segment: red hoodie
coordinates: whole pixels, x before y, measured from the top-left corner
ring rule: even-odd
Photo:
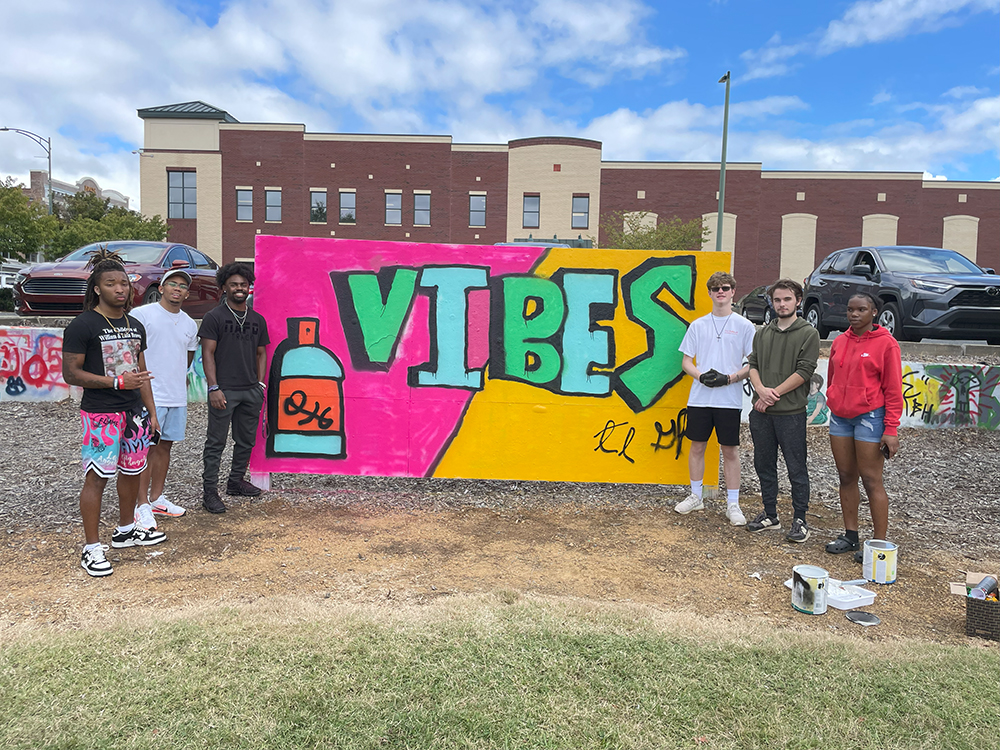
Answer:
[[[830,353],[826,396],[829,409],[839,417],[850,419],[885,406],[884,435],[896,436],[903,409],[901,359],[899,344],[885,328],[875,325],[872,330],[859,337],[850,329],[836,338],[832,344]]]

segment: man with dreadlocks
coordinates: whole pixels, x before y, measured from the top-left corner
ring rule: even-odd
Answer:
[[[216,279],[225,296],[223,303],[204,316],[199,333],[202,344],[203,364],[207,383],[209,405],[207,435],[203,455],[203,506],[206,511],[217,514],[226,512],[226,506],[217,491],[221,459],[231,425],[235,445],[226,488],[227,495],[254,497],[261,494],[261,489],[245,480],[245,474],[255,442],[264,396],[267,359],[265,348],[269,341],[265,318],[246,304],[255,275],[250,267],[240,263],[229,263],[217,271]]]
[[[85,478],[79,501],[86,540],[80,564],[89,575],[97,577],[110,575],[113,570],[98,537],[102,495],[108,479],[118,474],[119,522],[112,535],[111,547],[118,548],[154,545],[167,540],[164,532],[138,527],[133,517],[140,475],[144,468],[150,442],[159,431],[150,382],[151,376],[145,365],[146,334],[142,323],[125,313],[132,303],[133,291],[121,257],[105,248],[98,249],[89,262],[92,272],[86,284],[85,310],[66,327],[63,340],[63,378],[67,384],[83,387],[81,413],[83,434],[82,459]]]

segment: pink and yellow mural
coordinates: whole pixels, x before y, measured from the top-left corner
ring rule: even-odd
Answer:
[[[250,467],[255,481],[265,483],[270,472],[284,472],[684,484],[687,478],[686,445],[682,436],[690,381],[683,376],[678,345],[690,321],[711,309],[703,281],[715,270],[729,270],[729,254],[423,244],[304,238],[258,237],[256,248],[255,308],[267,318],[270,331],[268,396],[262,430]]]

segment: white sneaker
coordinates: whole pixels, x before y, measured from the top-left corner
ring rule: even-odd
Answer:
[[[747,522],[745,516],[738,505],[728,505],[725,514],[732,526],[745,526]]]
[[[111,564],[106,558],[105,552],[109,547],[106,545],[98,545],[89,550],[85,549],[81,557],[81,565],[88,574],[94,577],[101,577],[111,575],[113,571]]]
[[[134,520],[136,524],[143,528],[148,530],[155,529],[157,525],[153,513],[151,506],[147,502],[136,506],[134,513]]]
[[[169,501],[162,493],[158,498],[151,503],[152,512],[159,515],[174,517],[178,517],[182,516],[186,513],[186,509]]]
[[[681,514],[687,514],[693,511],[703,510],[704,506],[703,499],[692,493],[674,507],[675,511]]]

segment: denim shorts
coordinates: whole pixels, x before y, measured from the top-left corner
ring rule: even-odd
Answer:
[[[185,433],[187,412],[187,406],[170,407],[158,406],[156,411],[161,433],[161,439],[165,441],[176,442],[183,441],[185,437]]]
[[[859,441],[874,443],[880,443],[884,430],[884,423],[885,407],[880,407],[873,411],[862,414],[850,419],[840,417],[831,412],[829,426],[830,435],[838,437],[851,437]]]

